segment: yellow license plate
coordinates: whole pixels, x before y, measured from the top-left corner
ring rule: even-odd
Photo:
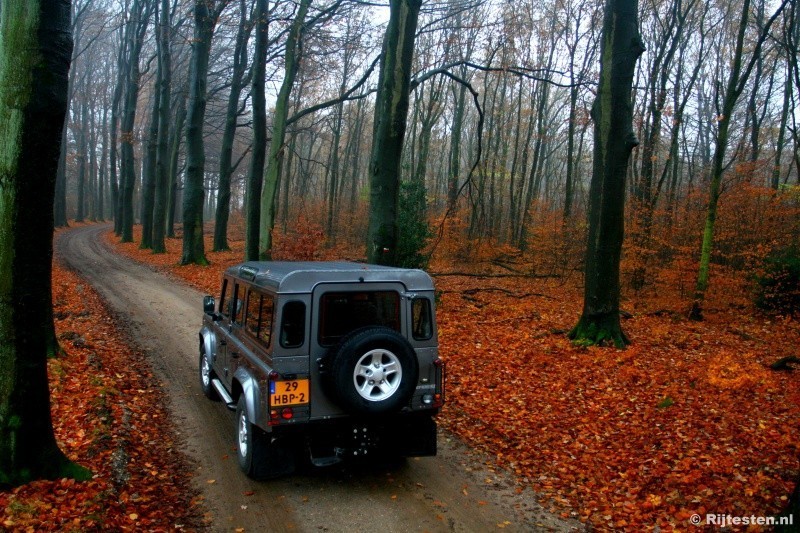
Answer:
[[[276,407],[305,404],[309,403],[309,379],[299,379],[297,380],[276,381],[270,382],[270,407]]]

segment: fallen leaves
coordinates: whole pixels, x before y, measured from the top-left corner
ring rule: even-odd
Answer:
[[[193,491],[186,473],[190,471],[177,447],[173,430],[167,422],[164,397],[142,354],[130,348],[111,315],[96,293],[74,274],[55,264],[53,274],[53,295],[57,334],[65,353],[48,363],[54,430],[61,449],[73,460],[90,469],[95,474],[91,480],[82,483],[67,479],[33,482],[8,491],[0,491],[0,529],[39,531],[147,530],[164,531],[202,526],[198,506],[192,501]]]
[[[745,308],[743,284],[718,275],[707,297],[706,321],[697,324],[682,317],[683,303],[666,292],[622,302],[634,311],[623,326],[634,344],[626,350],[573,346],[564,335],[578,319],[582,297],[577,281],[565,283],[561,279],[483,278],[472,276],[441,276],[435,282],[441,296],[437,311],[441,356],[447,360],[447,402],[439,422],[475,447],[486,451],[519,479],[520,487],[531,487],[553,511],[591,523],[594,529],[631,531],[688,529],[691,514],[719,513],[765,516],[781,510],[800,470],[800,384],[792,374],[772,372],[765,367],[778,355],[798,353],[800,330],[796,321],[758,316]],[[231,242],[234,252],[208,253],[214,266],[205,269],[176,266],[180,244],[176,240],[170,253],[161,257],[137,250],[137,245],[120,245],[109,239],[117,249],[139,260],[153,264],[210,294],[216,294],[222,270],[242,258],[242,242]],[[439,265],[436,269],[452,273],[454,265]],[[692,275],[691,265],[673,275]],[[445,507],[438,499],[433,506]]]
[[[547,332],[568,330],[580,313],[581,297],[576,290],[541,281],[491,279],[491,284],[523,292],[549,293],[554,297],[518,300],[499,291],[470,294],[480,305],[462,297],[462,291],[481,284],[470,278],[447,277],[437,280],[437,288],[444,291],[438,311],[440,350],[448,365],[448,402],[441,418],[445,426],[492,455],[549,502],[553,510],[577,511],[579,517],[601,530],[685,529],[689,515],[710,512],[763,516],[778,513],[795,484],[800,453],[800,388],[795,377],[772,372],[766,366],[775,353],[793,353],[800,344],[800,329],[795,322],[772,322],[766,332],[759,334],[768,319],[743,318],[740,312],[714,314],[701,324],[664,317],[637,315],[625,321],[625,329],[635,344],[625,351],[606,348],[582,348],[571,345],[563,334]],[[538,319],[518,320],[537,311]],[[492,327],[474,326],[491,318]],[[749,332],[751,340],[743,340],[742,331]]]

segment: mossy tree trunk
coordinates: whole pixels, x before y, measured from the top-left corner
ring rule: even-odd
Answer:
[[[258,260],[258,252],[261,192],[266,153],[266,104],[264,87],[266,74],[266,61],[268,45],[268,23],[267,0],[256,0],[255,13],[255,45],[254,50],[252,84],[251,89],[253,113],[253,136],[251,161],[248,171],[246,187],[246,217],[245,260]]]
[[[725,168],[725,159],[728,145],[730,121],[737,102],[747,85],[748,79],[761,54],[763,44],[769,35],[770,28],[790,0],[783,0],[773,15],[762,28],[755,43],[745,43],[750,14],[750,0],[743,1],[735,49],[731,62],[731,68],[718,118],[718,128],[715,142],[709,182],[709,197],[703,234],[698,272],[692,305],[688,317],[694,320],[702,320],[705,295],[709,285],[710,268],[716,219],[722,188],[722,179]],[[745,45],[752,50],[752,54],[746,64],[743,57]]]
[[[276,201],[278,185],[278,180],[281,174],[281,169],[288,116],[289,100],[291,92],[299,67],[303,36],[305,28],[305,18],[312,0],[301,0],[293,22],[288,33],[285,52],[285,67],[284,78],[275,105],[272,135],[266,161],[266,169],[261,193],[260,210],[259,237],[258,243],[259,259],[266,260],[271,259],[272,243],[272,231],[275,223]]]
[[[375,111],[373,139],[369,170],[370,176],[370,200],[367,251],[368,260],[373,264],[396,265],[398,236],[397,218],[398,212],[401,157],[409,107],[410,83],[415,37],[421,0],[390,0],[390,16],[383,43]]]
[[[187,113],[186,148],[186,171],[183,195],[183,242],[181,264],[209,264],[204,252],[203,225],[205,158],[203,132],[207,100],[207,78],[211,44],[215,23],[228,0],[222,0],[215,9],[211,0],[195,0],[194,17],[195,24],[189,80],[189,95]]]
[[[52,325],[51,288],[53,209],[60,142],[67,105],[67,76],[71,58],[70,5],[69,0],[1,0],[0,37],[0,485],[18,485],[37,478],[88,477],[89,472],[69,461],[57,446],[52,428],[46,363],[48,346],[47,331]]]
[[[619,308],[620,289],[619,268],[624,229],[625,180],[631,151],[638,143],[632,128],[632,83],[636,62],[644,50],[638,27],[638,0],[606,0],[602,35],[600,76],[597,95],[591,110],[595,138],[593,168],[590,190],[589,224],[585,266],[584,307],[579,321],[569,334],[570,338],[579,343],[596,344],[612,343],[622,348],[629,342],[620,325]]]

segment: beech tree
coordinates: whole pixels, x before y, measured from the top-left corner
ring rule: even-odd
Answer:
[[[48,328],[52,328],[51,274],[54,195],[62,129],[67,108],[68,74],[72,49],[69,0],[1,0],[0,5],[0,175],[0,485],[18,485],[34,479],[69,477],[88,479],[91,473],[67,459],[56,443],[52,427],[46,363],[48,348]]]
[[[272,237],[272,231],[275,219],[275,201],[282,160],[290,94],[298,71],[303,35],[305,28],[305,18],[312,0],[301,0],[288,34],[286,44],[284,78],[277,98],[273,120],[273,129],[266,161],[266,169],[261,193],[259,235],[259,259],[266,260],[271,259]]]
[[[186,151],[187,166],[184,187],[183,212],[183,247],[181,264],[208,264],[204,249],[203,230],[203,217],[205,154],[203,136],[203,126],[205,121],[208,67],[212,37],[216,21],[229,0],[196,0],[194,10],[195,29],[189,80],[189,98],[187,110]]]
[[[709,185],[709,195],[698,270],[693,302],[688,316],[696,321],[702,319],[705,294],[708,287],[711,257],[718,205],[722,190],[722,177],[726,167],[725,159],[728,146],[731,120],[737,102],[745,88],[749,77],[759,60],[762,48],[769,35],[771,27],[790,0],[783,0],[774,13],[760,30],[755,43],[747,45],[753,50],[748,60],[744,54],[746,44],[745,39],[750,16],[750,0],[743,1],[734,52],[731,61],[731,67],[718,116],[718,128],[714,146],[714,154],[711,167]]]
[[[400,166],[409,105],[411,69],[418,18],[422,0],[390,0],[390,16],[383,42],[376,101],[372,148],[369,167],[370,191],[369,226],[367,240],[367,255],[369,262],[387,265],[396,264],[398,236],[397,219],[400,182]]]
[[[152,2],[144,0],[133,0],[132,12],[126,26],[125,33],[125,54],[119,57],[127,62],[119,67],[126,70],[124,81],[125,94],[122,103],[122,113],[120,125],[120,180],[118,213],[121,219],[120,228],[122,242],[133,242],[134,209],[133,207],[136,176],[134,154],[134,131],[141,74],[139,61],[150,17],[152,13]]]
[[[624,232],[625,181],[631,151],[638,143],[632,127],[632,108],[631,91],[636,62],[645,49],[639,35],[638,20],[638,0],[606,0],[601,39],[600,75],[596,98],[591,110],[595,138],[593,167],[590,189],[589,225],[585,264],[585,280],[583,312],[576,326],[570,331],[569,336],[573,341],[594,344],[613,343],[620,348],[629,343],[621,327],[619,311],[620,281],[619,265]]]
[[[158,130],[156,143],[155,182],[155,192],[153,216],[152,247],[154,253],[166,252],[165,241],[169,194],[169,146],[171,74],[172,69],[170,43],[170,30],[171,26],[168,0],[161,0],[161,15],[157,37],[158,59],[158,99],[159,103],[158,112]]]
[[[258,244],[261,194],[263,174],[266,155],[266,106],[264,86],[265,84],[269,26],[268,19],[267,0],[255,0],[255,44],[254,48],[252,84],[253,129],[252,154],[247,176],[246,187],[245,209],[246,213],[245,260],[258,260]]]

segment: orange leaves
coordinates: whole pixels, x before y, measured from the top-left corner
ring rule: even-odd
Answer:
[[[769,371],[765,366],[782,356],[797,354],[800,332],[797,321],[767,318],[753,314],[744,278],[716,272],[704,323],[688,322],[683,311],[696,271],[693,240],[673,249],[672,263],[654,272],[656,291],[642,290],[622,303],[633,314],[622,326],[634,344],[626,350],[573,347],[564,335],[577,321],[583,300],[578,281],[566,266],[579,247],[551,240],[561,222],[532,230],[529,239],[538,259],[529,267],[532,272],[565,272],[561,278],[440,276],[435,282],[441,296],[437,307],[440,353],[447,362],[447,403],[439,419],[442,425],[493,457],[519,479],[520,487],[533,488],[554,511],[577,517],[602,531],[692,530],[688,521],[692,514],[718,513],[768,515],[779,511],[791,491],[800,463],[800,384],[795,376]],[[487,241],[478,246],[461,236],[458,217],[447,222],[432,270],[444,272],[462,271],[468,267],[451,261],[471,258],[483,261],[472,272],[495,270],[504,273],[528,270],[509,249],[500,250]],[[177,252],[161,264],[165,269],[210,293],[217,291],[221,270],[241,257],[240,243],[232,243],[237,252],[227,255],[208,253],[214,267],[194,270],[177,266]],[[303,243],[294,253],[312,252],[314,257],[348,256],[340,249],[312,249]],[[747,191],[738,190],[730,198],[746,205]],[[750,264],[742,247],[732,259]],[[155,257],[148,253],[141,258],[149,262]],[[676,225],[676,234],[690,230]]]
[[[189,469],[174,451],[172,430],[167,424],[163,397],[141,354],[127,346],[109,313],[97,295],[84,281],[55,264],[53,274],[53,296],[57,335],[65,353],[48,363],[54,430],[61,449],[71,458],[92,471],[94,478],[86,483],[72,480],[37,481],[0,494],[0,529],[40,531],[148,530],[167,531],[181,524],[191,527],[199,526],[187,473]]]
[[[733,312],[710,315],[705,323],[696,324],[669,314],[633,316],[624,325],[635,344],[627,350],[572,347],[563,334],[579,317],[581,296],[577,289],[541,280],[441,277],[436,287],[444,293],[438,310],[440,349],[448,364],[448,402],[441,419],[448,428],[494,456],[558,510],[574,510],[581,519],[602,530],[688,529],[688,519],[693,513],[720,512],[766,515],[779,511],[783,497],[791,491],[798,462],[800,391],[797,380],[765,369],[776,354],[793,353],[800,341],[800,330],[794,322],[769,323]],[[541,294],[520,299],[511,295],[520,293]],[[510,291],[475,291],[490,286]]]

